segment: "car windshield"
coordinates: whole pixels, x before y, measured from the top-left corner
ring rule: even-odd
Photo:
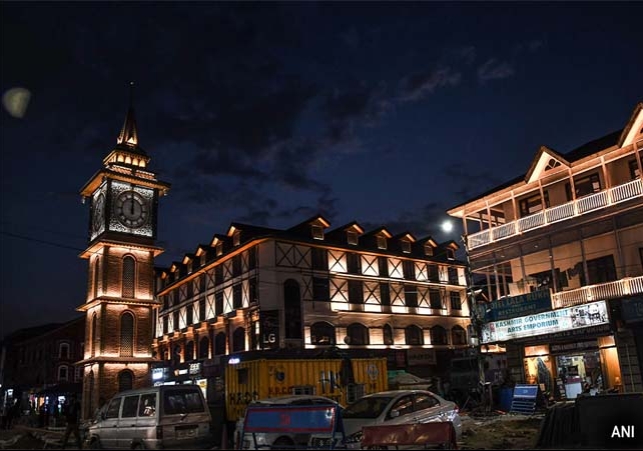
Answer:
[[[345,408],[342,413],[342,417],[346,419],[353,418],[364,418],[373,419],[379,417],[392,399],[389,397],[378,397],[373,396],[362,398]]]

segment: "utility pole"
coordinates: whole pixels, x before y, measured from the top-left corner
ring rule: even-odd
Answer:
[[[492,404],[492,392],[485,379],[484,360],[481,350],[482,327],[484,320],[481,318],[476,299],[476,294],[474,288],[467,238],[466,233],[461,236],[466,258],[466,267],[465,272],[467,301],[471,320],[472,332],[476,335],[470,334],[470,341],[475,350],[478,367],[479,383],[482,389],[483,405],[488,403],[486,411],[490,412]]]

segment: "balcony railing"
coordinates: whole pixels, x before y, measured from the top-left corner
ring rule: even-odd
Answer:
[[[568,307],[595,301],[612,299],[635,294],[643,294],[643,276],[634,277],[621,279],[617,281],[587,286],[577,289],[555,293],[552,294],[552,306],[554,309]]]
[[[502,225],[471,234],[466,238],[469,250],[497,241],[515,236],[527,231],[543,227],[553,223],[569,219],[622,202],[639,197],[643,197],[643,183],[641,179],[636,179],[627,183],[560,205],[556,206]]]

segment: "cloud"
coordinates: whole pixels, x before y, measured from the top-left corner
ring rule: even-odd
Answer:
[[[491,58],[478,68],[477,73],[478,79],[482,84],[490,80],[501,79],[508,78],[514,74],[514,69],[509,63],[495,60],[495,58]]]
[[[448,66],[421,72],[417,72],[406,77],[402,80],[400,88],[400,101],[417,101],[433,93],[437,88],[451,86],[455,86],[459,84],[462,77],[461,73]]]

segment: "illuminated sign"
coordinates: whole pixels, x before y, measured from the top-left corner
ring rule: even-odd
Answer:
[[[485,306],[481,306],[485,311],[480,315],[486,317],[487,321],[496,321],[548,311],[552,309],[550,290],[545,290],[540,290],[525,294],[516,296],[507,297],[495,300]]]
[[[518,338],[558,332],[609,323],[605,300],[592,303],[515,318],[506,320],[487,323],[482,326],[482,343],[500,342]]]

